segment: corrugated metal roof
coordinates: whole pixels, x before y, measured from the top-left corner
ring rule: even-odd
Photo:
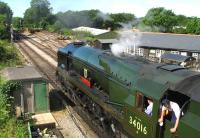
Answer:
[[[109,43],[110,44],[117,43],[119,41],[116,39],[99,39],[97,40],[101,43]]]
[[[15,81],[16,80],[26,80],[39,79],[43,78],[41,74],[32,66],[26,66],[22,67],[11,67],[7,68],[2,71],[3,76],[6,77],[7,80]]]
[[[76,31],[85,31],[89,32],[94,35],[98,35],[109,32],[109,30],[101,29],[94,28],[81,26],[82,27],[75,28],[71,30]]]
[[[191,59],[191,60],[195,60],[193,57],[180,55],[177,54],[165,53],[161,56],[162,59],[166,59],[179,62],[183,62],[187,61]]]
[[[173,65],[169,64],[171,65],[162,65],[161,67],[157,67],[164,70],[171,71],[171,72],[183,69],[187,69],[183,67],[178,65]]]
[[[196,52],[200,52],[200,36],[198,35],[184,35],[159,33],[142,33],[140,40],[140,42],[139,46],[142,47],[156,48],[163,49],[168,49],[186,51]]]

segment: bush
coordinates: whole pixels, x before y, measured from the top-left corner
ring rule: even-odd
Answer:
[[[182,34],[187,34],[186,28],[180,27],[181,28],[176,28],[172,30],[173,33]]]
[[[9,117],[9,109],[8,111],[9,106],[7,106],[7,103],[8,99],[7,95],[4,94],[1,90],[0,88],[0,100],[1,98],[0,103],[0,128],[2,124],[4,124]]]
[[[71,29],[65,28],[60,31],[63,32],[64,35],[68,36],[72,36],[73,35],[73,31]]]
[[[0,137],[10,137],[19,138],[23,138],[27,137],[27,131],[26,127],[23,123],[22,121],[16,120],[14,111],[15,111],[13,107],[13,99],[11,96],[13,91],[20,89],[21,86],[20,83],[12,82],[6,82],[0,77],[0,114]]]
[[[1,69],[6,66],[10,66],[21,65],[23,64],[20,55],[17,50],[15,46],[11,44],[6,41],[0,41],[0,69]]]
[[[0,100],[1,98],[0,103],[0,125],[3,124],[6,119],[11,115],[15,113],[14,109],[13,108],[13,98],[11,96],[13,91],[20,89],[21,86],[20,83],[14,82],[3,82],[2,84],[1,82],[0,91]]]
[[[0,137],[3,138],[24,138],[28,137],[28,134],[26,125],[23,125],[25,124],[21,121],[19,121],[14,118],[10,118],[9,121],[8,119],[6,123],[5,123],[3,128],[0,128],[1,134],[0,132]]]
[[[47,30],[50,32],[56,32],[62,35],[64,35],[68,37],[69,37],[69,36],[74,38],[75,39],[80,39],[82,40],[94,38],[94,37],[90,32],[84,31],[74,31],[71,29],[65,27],[59,24],[59,22],[57,22],[53,25],[49,25],[47,26]]]
[[[74,37],[74,39],[85,40],[89,38],[94,38],[94,37],[90,32],[84,31],[73,31],[72,34]]]
[[[188,33],[193,34],[198,34],[199,36],[200,32],[200,19],[195,17],[195,18],[190,19],[187,24],[186,27],[187,34]]]
[[[47,27],[47,31],[52,32],[56,32],[57,30],[57,28],[53,25],[48,25]]]

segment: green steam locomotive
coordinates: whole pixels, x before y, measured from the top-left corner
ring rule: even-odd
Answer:
[[[73,102],[80,105],[87,110],[90,115],[98,120],[100,127],[109,132],[111,137],[119,137],[160,138],[200,138],[200,73],[190,71],[178,65],[162,64],[151,63],[143,58],[137,57],[115,57],[110,52],[97,49],[87,46],[81,43],[72,43],[58,50],[58,65],[56,73],[59,80],[66,89],[72,90],[67,92],[70,98]],[[158,123],[162,108],[162,101],[166,99],[175,103],[177,103],[180,108],[180,118],[178,126],[174,133],[170,132],[170,129],[175,125],[172,121],[172,111],[165,114],[164,122]],[[149,105],[149,100],[152,102],[151,107],[151,112],[149,115],[146,111]]]

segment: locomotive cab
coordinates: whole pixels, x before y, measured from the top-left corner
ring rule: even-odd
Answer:
[[[187,111],[189,107],[190,101],[190,97],[187,96],[179,92],[174,91],[170,90],[167,90],[164,95],[161,99],[160,102],[159,113],[158,118],[161,115],[163,103],[162,102],[167,99],[168,100],[172,102],[177,103],[180,108],[180,115],[179,124],[176,132],[175,133],[171,133],[170,130],[170,128],[173,128],[175,124],[174,120],[173,119],[173,115],[172,111],[166,112],[165,113],[164,121],[163,125],[160,125],[158,122],[158,129],[157,134],[159,138],[170,137],[180,137],[181,135],[179,129],[180,125],[182,120],[181,120],[184,115],[187,114]]]

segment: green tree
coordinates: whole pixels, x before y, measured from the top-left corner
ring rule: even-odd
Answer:
[[[96,16],[93,20],[93,27],[98,28],[103,28],[104,21],[103,18]]]
[[[41,27],[45,29],[48,24],[53,24],[55,20],[53,19],[55,19],[53,15],[52,14],[52,7],[51,9],[50,4],[48,0],[32,0],[30,5],[32,6],[26,10],[24,16],[24,21],[26,26],[29,27]]]
[[[34,19],[33,15],[34,15],[33,9],[29,8],[25,11],[24,16],[24,25],[27,27],[32,27],[34,24]]]
[[[91,27],[100,28],[101,28],[103,27],[104,19],[100,16],[104,14],[100,11],[98,10],[90,10],[88,11],[87,12],[87,13],[92,23]]]
[[[124,13],[115,13],[117,14],[112,14],[108,15],[109,17],[109,19],[105,20],[103,26],[103,27],[107,29],[108,28],[112,29],[110,30],[115,30],[123,27],[123,24],[132,23],[135,19],[135,18],[134,14]]]
[[[135,15],[134,14],[126,13],[118,13],[114,14],[110,14],[110,17],[115,21],[113,22],[120,23],[128,23],[134,21],[135,17]]]
[[[114,19],[110,19],[105,21],[104,20],[103,28],[109,29],[112,30],[112,31],[122,27],[122,25],[121,25],[113,20]]]
[[[183,15],[177,15],[176,17],[177,21],[177,25],[180,26],[186,26],[189,20],[189,18]]]
[[[0,39],[9,39],[10,35],[10,28],[12,17],[12,12],[10,8],[6,3],[2,2],[0,2]]]
[[[176,18],[177,22],[177,26],[174,27],[173,30],[174,33],[179,33],[183,34],[187,33],[186,28],[186,26],[189,20],[189,18],[183,15],[177,15]]]
[[[10,25],[12,20],[12,15],[13,15],[12,11],[9,6],[5,3],[0,1],[0,13],[1,15],[5,15],[6,16],[5,20],[5,24]]]
[[[13,27],[17,29],[21,29],[19,28],[23,27],[23,18],[19,17],[13,17],[12,22]]]
[[[102,13],[101,11],[97,10],[84,10],[82,11],[74,11],[60,12],[56,14],[57,20],[55,24],[56,26],[59,25],[63,27],[63,26],[67,28],[73,28],[81,26],[85,26],[99,28],[111,28],[111,30],[114,30],[119,28],[123,26],[121,24],[125,23],[129,23],[133,21],[134,21],[135,17],[134,14],[125,13],[109,14]],[[58,28],[57,26],[56,28]]]
[[[69,11],[62,13],[64,12],[60,12],[56,14],[57,21],[56,22],[57,25],[63,26],[67,28],[73,28],[81,26],[86,26],[91,27],[93,26],[93,22],[91,18],[93,18],[93,15],[91,14],[95,14],[94,13],[90,13],[91,15],[89,15],[89,12],[88,10],[85,10],[81,11]]]
[[[149,10],[143,20],[143,23],[146,25],[151,27],[152,29],[152,31],[168,32],[172,32],[173,27],[177,25],[177,21],[176,16],[173,12],[174,11],[168,10],[164,9],[166,8],[160,7],[158,8],[153,8]]]
[[[187,33],[194,34],[200,34],[200,19],[196,17],[195,17],[191,19],[190,19],[187,24],[186,27],[186,29]]]
[[[6,15],[4,14],[0,14],[0,39],[5,39],[9,37],[8,29],[5,23],[6,19]]]

